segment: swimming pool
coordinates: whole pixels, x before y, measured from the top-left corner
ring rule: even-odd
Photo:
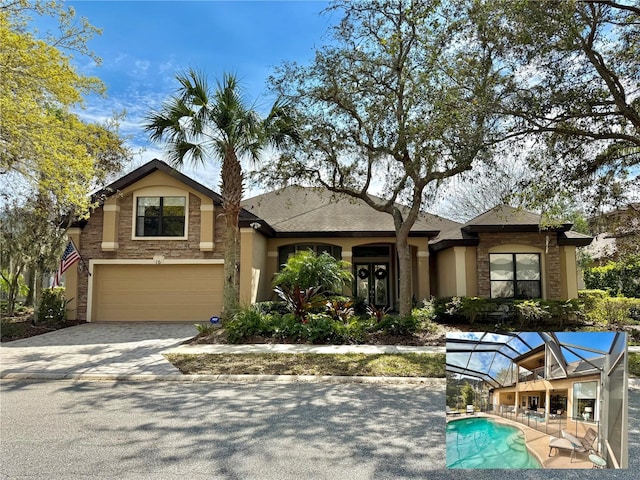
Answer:
[[[452,421],[447,424],[446,433],[446,468],[490,469],[495,468],[520,468],[538,469],[542,467],[535,457],[530,454],[525,445],[524,433],[518,428],[498,423],[486,418],[466,418]]]

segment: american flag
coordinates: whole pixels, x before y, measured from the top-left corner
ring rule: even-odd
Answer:
[[[56,272],[53,283],[53,287],[58,287],[62,276],[66,270],[81,258],[73,242],[74,241],[69,241],[62,256],[58,270]]]

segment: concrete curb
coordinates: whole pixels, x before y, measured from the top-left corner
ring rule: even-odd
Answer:
[[[226,344],[185,344],[161,352],[165,354],[234,354],[269,353],[302,354],[306,353],[319,354],[341,354],[350,353],[373,354],[392,354],[423,353],[427,354],[446,353],[445,347],[433,346],[371,345],[311,345],[289,344],[240,344],[236,345]]]
[[[186,383],[209,382],[240,383],[256,383],[263,382],[286,383],[324,383],[347,384],[351,383],[366,384],[424,385],[443,388],[446,384],[446,378],[410,377],[328,376],[300,375],[170,375],[132,374],[105,374],[41,373],[35,372],[33,373],[9,373],[1,377],[2,380],[68,380],[140,382],[157,381]]]

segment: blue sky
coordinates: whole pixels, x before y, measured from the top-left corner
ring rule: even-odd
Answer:
[[[267,77],[284,61],[311,62],[316,48],[329,41],[328,28],[340,20],[338,13],[319,14],[329,3],[318,1],[65,1],[74,8],[78,17],[86,17],[92,25],[102,29],[102,34],[89,41],[89,46],[103,61],[99,67],[87,58],[76,58],[76,64],[80,73],[98,77],[107,85],[107,98],[89,97],[86,101],[85,110],[79,113],[87,120],[101,122],[117,111],[126,110],[127,114],[120,133],[129,138],[128,143],[137,153],[132,166],[137,166],[153,158],[163,158],[162,148],[150,143],[142,127],[143,117],[157,107],[176,89],[175,73],[191,68],[204,71],[211,85],[226,72],[233,72],[241,79],[247,100],[263,113],[268,109]],[[182,171],[206,185],[218,191],[218,165],[206,168],[187,168]]]

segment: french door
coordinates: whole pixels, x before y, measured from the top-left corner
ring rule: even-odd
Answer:
[[[355,264],[356,291],[357,297],[363,299],[366,305],[371,304],[377,307],[389,306],[389,264],[384,262],[359,262]]]

